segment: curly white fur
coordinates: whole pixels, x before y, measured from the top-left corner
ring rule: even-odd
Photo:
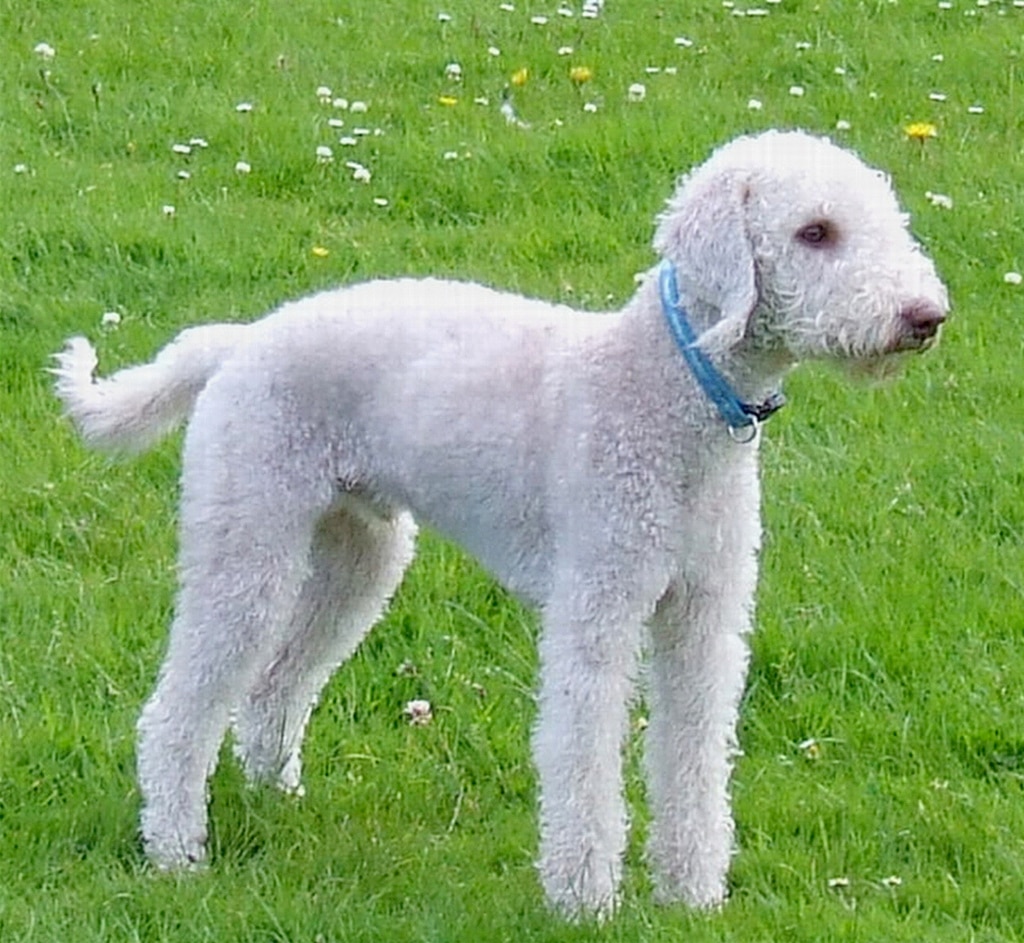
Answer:
[[[540,698],[534,748],[540,782],[541,878],[550,902],[568,914],[606,913],[614,907],[627,831],[619,758],[644,624],[650,626],[650,716],[646,752],[653,820],[649,850],[660,896],[704,907],[724,900],[733,833],[727,788],[754,601],[760,528],[756,444],[736,444],[689,372],[665,325],[654,278],[649,278],[621,312],[599,316],[463,283],[403,280],[374,282],[309,296],[249,325],[215,325],[186,331],[151,363],[94,381],[95,352],[78,338],[57,358],[58,393],[88,442],[104,448],[141,448],[189,415],[182,482],[180,588],[166,659],[138,727],[143,836],[148,853],[160,868],[184,867],[205,857],[206,781],[230,724],[247,774],[300,789],[300,749],[306,724],[323,684],[379,617],[413,553],[414,516],[462,543],[511,589],[542,610]],[[683,300],[710,355],[745,400],[760,400],[801,359],[825,357],[868,363],[929,345],[948,309],[944,287],[911,236],[886,178],[826,141],[797,133],[771,133],[734,140],[681,182],[656,228],[655,248],[676,266]]]

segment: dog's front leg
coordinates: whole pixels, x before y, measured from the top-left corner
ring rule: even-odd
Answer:
[[[749,658],[746,638],[750,630],[757,573],[757,550],[760,534],[755,484],[748,490],[752,505],[734,513],[707,511],[690,525],[696,551],[687,555],[682,573],[659,602],[650,624],[650,718],[646,733],[645,756],[653,820],[648,850],[660,899],[667,901],[680,900],[697,907],[715,906],[727,896],[726,878],[733,847],[733,823],[729,795],[729,780],[736,747],[736,724]]]
[[[627,815],[622,793],[621,748],[627,726],[628,708],[643,612],[625,607],[612,579],[599,599],[593,589],[580,588],[557,599],[546,608],[540,649],[541,678],[538,722],[533,741],[540,783],[540,875],[548,900],[557,910],[570,917],[589,915],[606,916],[614,909],[627,833]],[[590,587],[606,581],[592,580]]]

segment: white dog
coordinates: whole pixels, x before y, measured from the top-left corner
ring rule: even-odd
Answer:
[[[760,541],[757,426],[778,404],[780,378],[800,359],[827,358],[870,364],[932,343],[947,312],[946,291],[910,234],[886,178],[821,138],[772,132],[735,140],[681,182],[658,224],[654,245],[662,261],[621,312],[597,315],[458,282],[382,280],[317,294],[248,325],[214,325],[186,330],[151,363],[94,380],[95,352],[77,338],[58,356],[57,391],[88,443],[107,450],[140,450],[189,416],[182,482],[180,588],[166,659],[138,726],[143,836],[149,856],[163,869],[203,860],[207,834],[206,783],[229,725],[248,776],[299,790],[301,739],[321,688],[381,614],[413,554],[414,516],[463,544],[510,588],[543,611],[539,716],[533,741],[540,784],[540,875],[549,900],[566,914],[607,913],[614,907],[627,832],[620,755],[644,625],[648,627],[650,714],[645,753],[653,818],[649,851],[660,896],[704,907],[724,900],[733,833],[727,789],[746,665]]]

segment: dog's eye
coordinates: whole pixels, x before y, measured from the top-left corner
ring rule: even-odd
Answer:
[[[797,232],[797,239],[806,245],[817,248],[833,244],[836,239],[836,233],[834,227],[827,221],[816,221],[805,226]]]

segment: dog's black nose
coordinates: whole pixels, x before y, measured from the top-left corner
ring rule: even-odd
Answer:
[[[901,309],[900,316],[906,328],[907,334],[915,340],[923,342],[934,337],[942,324],[946,319],[946,313],[937,305],[930,301],[920,299],[912,302]]]

